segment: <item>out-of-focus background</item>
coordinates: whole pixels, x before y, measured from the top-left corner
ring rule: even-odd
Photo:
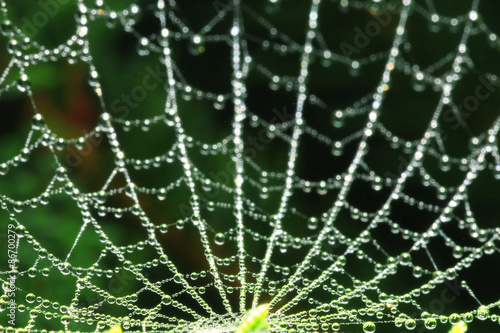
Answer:
[[[107,136],[94,134],[102,112],[110,113],[120,146],[129,162],[127,170],[138,191],[138,199],[146,215],[157,227],[156,234],[166,253],[184,275],[209,270],[197,230],[191,223],[190,192],[181,180],[183,170],[176,153],[168,154],[175,142],[175,132],[162,121],[167,100],[165,71],[158,40],[160,24],[154,13],[155,1],[106,1],[101,10],[117,12],[137,7],[129,31],[118,21],[103,17],[88,20],[88,46],[98,77],[92,79],[90,65],[71,55],[25,67],[32,99],[22,85],[20,71],[14,66],[2,79],[0,102],[0,165],[20,154],[19,161],[36,113],[40,113],[52,133],[67,140],[57,148],[41,144],[0,179],[0,195],[4,196],[0,217],[1,271],[7,272],[7,225],[20,222],[43,247],[63,262],[74,245],[70,258],[71,266],[88,268],[95,263],[104,246],[90,226],[79,236],[84,218],[77,203],[56,180],[47,205],[28,202],[44,193],[57,171],[56,159],[66,168],[68,176],[81,193],[97,193],[110,180],[108,191],[127,185],[122,175],[109,179],[116,164]],[[282,223],[291,236],[314,238],[319,229],[304,228],[308,217],[321,217],[337,199],[336,176],[343,177],[361,140],[359,132],[366,124],[370,101],[381,79],[400,18],[401,5],[386,1],[325,1],[321,3],[318,18],[321,39],[314,40],[306,85],[309,98],[303,112],[308,131],[301,137],[296,174],[302,182],[288,204],[292,210]],[[367,226],[356,210],[376,213],[393,189],[395,180],[405,168],[436,111],[441,92],[430,77],[443,79],[452,68],[473,1],[413,1],[397,63],[381,108],[380,121],[389,134],[378,131],[368,141],[369,150],[364,159],[370,170],[383,178],[381,191],[370,186],[370,172],[354,182],[335,225],[350,238]],[[271,216],[276,213],[280,202],[288,157],[290,128],[297,104],[296,84],[311,2],[307,1],[259,1],[243,1],[242,12],[245,39],[252,61],[246,84],[245,105],[255,118],[248,116],[243,127],[248,159],[257,166],[245,165],[245,197],[255,203],[256,210],[246,205],[247,212],[263,215],[265,222],[249,213],[246,226],[253,232],[269,236]],[[213,26],[208,23],[231,6],[219,1],[178,1],[172,13],[187,26],[184,32],[170,15],[166,23],[173,32],[170,44],[176,80],[181,83],[177,92],[178,109],[186,134],[195,139],[187,148],[193,164],[212,181],[234,188],[234,164],[231,159],[233,122],[231,44],[232,13]],[[500,96],[497,77],[500,73],[499,42],[490,36],[500,34],[499,2],[479,0],[478,15],[468,39],[460,80],[453,84],[452,103],[462,108],[461,118],[447,105],[438,120],[441,139],[432,142],[423,163],[430,176],[446,189],[459,186],[467,170],[460,159],[469,158],[473,147],[486,143],[486,132],[499,115]],[[14,56],[8,49],[17,48],[24,54],[60,46],[76,33],[77,1],[50,0],[28,1],[12,0],[2,3],[12,24],[22,29],[31,42],[10,44],[6,22],[0,41],[0,68],[7,69]],[[477,260],[450,282],[452,287],[438,288],[416,300],[424,310],[445,315],[477,308],[477,301],[459,284],[463,279],[484,305],[499,299],[498,240],[493,254]],[[459,228],[469,207],[479,227],[498,231],[500,189],[495,158],[487,157],[485,169],[468,189],[467,205],[460,204],[451,222],[441,230],[464,248],[480,247],[481,242],[467,224]],[[75,296],[75,277],[59,274],[24,237],[20,239],[18,255],[20,273],[36,265],[35,277],[20,276],[18,297],[22,300],[28,292],[67,305]],[[236,255],[234,236],[233,194],[217,188],[204,189],[199,179],[197,189],[213,252],[222,259]],[[90,211],[116,246],[124,246],[148,239],[139,217],[130,212],[133,202],[123,189],[102,198],[113,211],[100,212],[97,204]],[[118,268],[123,265],[110,255],[98,264],[103,270],[101,287],[119,296],[135,292],[141,284]],[[418,232],[425,231],[440,214],[395,201],[389,217],[403,228]],[[453,195],[423,184],[422,176],[409,179],[404,193],[428,204],[443,207]],[[421,252],[412,259],[429,271],[449,267],[453,255],[443,239],[429,245],[434,263]],[[372,236],[390,257],[406,251],[411,241],[391,232],[389,225],[373,230]],[[379,286],[388,293],[400,293],[423,284],[404,268]],[[367,281],[375,275],[373,266],[364,261],[349,260],[345,274],[339,274],[338,280],[352,285],[351,277]],[[96,311],[119,316],[126,312],[94,291],[81,296],[80,306],[98,304]],[[296,250],[283,243],[284,251],[271,261],[281,267],[291,267],[310,249],[305,245]],[[266,240],[253,240],[248,232],[247,252],[262,259]],[[147,262],[156,255],[146,244],[146,250],[128,254],[133,263]],[[217,313],[224,311],[213,286],[208,285],[205,297]],[[60,320],[38,315],[37,324],[48,329],[61,329]],[[491,321],[473,321],[470,332],[490,332]],[[140,297],[139,304],[147,309],[159,303],[158,294]],[[154,267],[147,271],[152,282],[173,274]],[[470,96],[477,96],[478,87],[490,93],[472,106]],[[364,250],[376,263],[386,259],[375,249]],[[220,271],[236,275],[238,265],[233,261]],[[214,237],[222,232],[228,239],[224,245],[216,246]],[[16,321],[25,326],[30,312],[19,312]],[[345,246],[337,244],[325,249],[336,256]],[[395,136],[414,144],[405,148],[401,142],[388,142]],[[443,167],[442,155],[450,156],[451,168]],[[259,272],[260,264],[252,261],[250,271]],[[334,142],[342,142],[342,149],[331,152]],[[401,332],[391,324],[383,327],[389,332]],[[5,313],[0,313],[0,324],[7,326]],[[24,203],[18,213],[12,200]],[[359,324],[344,331],[361,332]],[[450,325],[438,325],[439,332],[446,332]],[[94,1],[84,1],[89,9],[96,8]],[[439,14],[440,19],[433,23],[432,10]],[[163,156],[158,166],[153,164],[155,156]],[[182,292],[178,298],[194,305]],[[71,330],[86,326],[72,322]],[[209,277],[196,285],[211,284]],[[185,88],[203,92],[202,97]],[[35,130],[33,141],[42,135]],[[179,229],[179,220],[188,222]],[[263,301],[273,298],[266,294]]]

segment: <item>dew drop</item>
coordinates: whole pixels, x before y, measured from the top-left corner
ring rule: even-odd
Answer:
[[[164,254],[162,255],[161,255],[159,259],[160,263],[165,264],[168,262],[168,256]]]
[[[117,20],[118,16],[116,12],[112,11],[113,12],[110,12],[106,21],[106,26],[111,29],[115,28],[117,25]]]
[[[486,306],[480,306],[477,311],[477,315],[478,319],[483,320],[485,320],[489,318],[489,308]]]
[[[157,196],[158,200],[162,201],[166,199],[167,194],[167,190],[164,188],[159,188],[157,192]]]
[[[266,187],[262,187],[259,195],[262,199],[267,199],[269,197],[268,188]]]
[[[23,211],[23,203],[19,201],[18,201],[14,204],[13,208],[15,212],[19,213]]]
[[[376,326],[373,322],[369,321],[365,323],[364,323],[363,327],[363,331],[366,333],[371,333],[375,332],[376,328]]]
[[[193,55],[199,55],[206,51],[205,50],[204,44],[203,37],[199,35],[194,35],[190,41],[189,50]]]
[[[29,269],[28,270],[28,276],[32,278],[36,276],[37,270],[36,268],[32,267]]]
[[[425,327],[430,330],[435,329],[437,326],[437,322],[435,318],[427,318],[424,323]]]
[[[449,156],[445,154],[440,157],[439,164],[440,169],[444,172],[446,172],[450,170],[451,168],[451,162]]]
[[[0,30],[2,34],[3,35],[9,37],[13,32],[14,31],[12,23],[9,20],[5,20],[0,26]]]
[[[41,258],[46,258],[48,254],[46,249],[43,248],[38,251],[38,256]]]
[[[450,315],[448,319],[451,324],[453,325],[458,324],[461,320],[461,318],[459,314],[455,313],[454,313]]]
[[[8,306],[8,302],[2,299],[0,299],[0,312],[2,312],[6,310]]]
[[[179,219],[176,224],[176,228],[180,230],[184,228],[185,224],[185,221],[181,219]]]
[[[18,79],[17,83],[17,87],[20,92],[25,92],[30,86],[30,80],[29,80],[27,75],[22,73],[21,78]]]
[[[172,300],[171,296],[167,295],[164,295],[161,300],[161,301],[164,305],[168,305],[171,304]]]
[[[8,173],[9,169],[9,167],[6,163],[2,163],[1,165],[0,163],[0,175],[4,175]]]
[[[424,79],[425,77],[423,73],[419,71],[417,71],[414,75],[412,80],[412,84],[413,88],[415,91],[420,92],[424,91],[426,87]]]
[[[360,65],[358,61],[352,61],[351,66],[349,70],[349,74],[353,77],[358,77],[360,74]]]
[[[214,240],[217,245],[223,245],[225,241],[226,236],[222,233],[219,233],[215,234]]]
[[[343,149],[344,145],[342,141],[337,141],[333,142],[331,149],[333,155],[336,156],[341,156],[343,152]]]
[[[137,51],[140,56],[146,56],[150,54],[150,42],[148,38],[144,37],[142,37],[139,41],[137,45]]]
[[[34,115],[32,121],[32,126],[34,130],[39,130],[43,128],[45,123],[42,115],[38,113]]]
[[[374,176],[372,183],[372,187],[375,191],[379,191],[381,190],[383,185],[383,181],[381,177],[377,176],[375,178]]]
[[[423,269],[419,266],[414,266],[413,271],[413,276],[417,278],[420,278],[423,274]]]
[[[400,259],[401,265],[402,265],[406,266],[411,264],[412,259],[410,254],[406,252],[400,255]]]
[[[226,104],[226,100],[224,96],[225,95],[218,95],[213,105],[216,110],[220,110],[224,109]]]
[[[180,273],[176,273],[174,276],[174,281],[177,283],[181,283],[182,281],[182,275]]]
[[[61,263],[60,270],[63,275],[69,275],[71,271],[71,264],[67,262]]]
[[[345,117],[345,113],[341,110],[334,110],[332,114],[332,123],[335,128],[339,128],[343,126],[344,124]]]
[[[26,298],[25,298],[28,303],[30,303],[30,304],[35,302],[36,298],[34,294],[32,293],[30,293],[26,295]]]
[[[320,181],[317,188],[317,193],[320,195],[325,195],[328,191],[328,184],[324,181]]]
[[[411,319],[407,319],[404,324],[406,329],[411,330],[412,330],[416,328],[416,322],[415,320],[410,318]]]
[[[446,199],[448,190],[444,187],[443,186],[439,186],[437,190],[437,195],[438,199],[443,200],[445,200]]]
[[[308,219],[307,226],[308,228],[312,230],[313,230],[317,229],[318,225],[318,219],[315,217],[311,217]]]
[[[160,225],[159,228],[160,232],[163,233],[163,234],[168,232],[168,225],[164,223]]]

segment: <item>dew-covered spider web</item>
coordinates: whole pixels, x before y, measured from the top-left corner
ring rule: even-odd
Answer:
[[[211,1],[1,0],[0,150],[1,270],[0,323],[7,332],[105,331],[119,323],[125,332],[234,332],[249,309],[268,303],[269,332],[449,332],[500,332],[500,209],[500,156],[498,151],[500,63],[500,2],[484,0],[455,1],[411,0],[393,1],[321,0]]]

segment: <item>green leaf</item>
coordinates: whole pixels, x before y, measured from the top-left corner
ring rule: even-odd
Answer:
[[[122,333],[122,330],[120,325],[118,324],[116,325],[106,332],[109,333]]]
[[[244,317],[243,321],[240,325],[236,331],[236,333],[263,333],[267,332],[268,328],[268,323],[266,319],[267,314],[269,309],[269,304],[262,304],[256,308],[249,310]]]
[[[460,322],[452,326],[452,327],[449,331],[449,333],[465,333],[467,330],[467,325],[465,322],[461,321]]]

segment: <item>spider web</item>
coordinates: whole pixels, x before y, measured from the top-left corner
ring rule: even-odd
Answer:
[[[334,331],[357,332],[449,331],[450,325],[465,321],[473,333],[498,331],[499,228],[497,203],[500,162],[497,140],[500,121],[498,114],[498,3],[475,0],[461,3],[424,1],[251,1],[178,3],[169,1],[127,3],[78,1],[39,2],[38,6],[2,1],[3,74],[0,79],[2,129],[0,158],[2,224],[5,237],[2,242],[2,325],[9,330],[37,332],[45,330],[102,331],[120,323],[125,331],[224,332],[235,330],[248,309],[268,302],[270,332]],[[43,14],[72,27],[59,43],[46,36],[62,27],[39,23]]]

